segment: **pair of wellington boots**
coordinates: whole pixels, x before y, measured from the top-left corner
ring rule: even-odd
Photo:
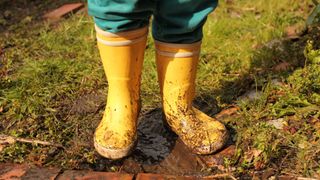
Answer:
[[[140,108],[140,84],[142,67],[148,32],[147,27],[131,31],[116,33],[116,34],[103,31],[96,27],[98,45],[101,57],[108,82],[108,95],[106,108],[102,120],[96,130],[94,137],[94,144],[98,153],[107,158],[112,159],[118,159],[127,156],[133,148],[137,139],[137,121]],[[156,59],[158,74],[162,97],[163,110],[166,118],[167,123],[171,128],[194,153],[201,154],[210,154],[218,150],[226,143],[228,136],[227,130],[223,124],[216,120],[208,116],[192,106],[192,102],[195,95],[195,82],[197,65],[200,51],[201,42],[190,44],[172,44],[155,41],[156,51]]]

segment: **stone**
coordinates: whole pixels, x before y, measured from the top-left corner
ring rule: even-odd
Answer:
[[[263,93],[260,91],[255,90],[251,90],[247,92],[243,95],[238,98],[238,100],[243,101],[251,101],[258,100],[260,97],[261,99],[261,97]]]

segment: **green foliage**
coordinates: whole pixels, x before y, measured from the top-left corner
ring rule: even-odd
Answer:
[[[314,49],[313,45],[313,41],[311,40],[310,39],[307,43],[306,47],[304,51],[304,54],[306,58],[309,62],[314,64],[319,63],[320,63],[320,50]]]
[[[306,23],[308,25],[306,26],[311,26],[311,25],[320,23],[320,5],[318,1],[319,0],[312,0],[315,6],[314,10],[311,13],[307,19]]]

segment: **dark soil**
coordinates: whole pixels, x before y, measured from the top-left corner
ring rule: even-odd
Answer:
[[[16,26],[19,24],[27,24],[31,22],[37,21],[41,21],[42,17],[45,13],[66,3],[78,2],[80,1],[72,0],[61,0],[57,1],[53,0],[1,0],[0,3],[0,33],[6,31],[14,31]]]

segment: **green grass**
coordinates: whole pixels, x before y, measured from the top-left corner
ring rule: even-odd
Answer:
[[[250,1],[239,0],[229,4],[221,2],[219,8],[209,17],[204,29],[204,37],[200,64],[198,68],[197,87],[197,99],[209,105],[216,101],[221,110],[235,104],[241,108],[238,116],[223,120],[233,133],[233,140],[237,147],[237,153],[233,158],[225,160],[225,165],[239,175],[264,168],[275,168],[278,174],[294,174],[304,176],[314,176],[320,173],[320,99],[319,36],[318,28],[296,41],[284,39],[286,27],[293,26],[303,27],[305,19],[310,11],[310,2],[302,0],[271,0],[267,2],[262,0]],[[54,165],[66,168],[84,168],[83,164],[93,167],[98,159],[93,149],[91,140],[92,134],[103,113],[104,99],[95,101],[93,105],[88,105],[84,97],[93,96],[106,97],[107,85],[97,49],[92,19],[84,14],[77,14],[53,26],[32,20],[28,22],[24,21],[7,29],[16,29],[6,36],[3,31],[0,37],[0,45],[3,49],[0,55],[0,131],[5,134],[21,137],[34,138],[63,144],[64,150],[36,145],[17,143],[7,147],[0,153],[0,162],[30,162],[42,165]],[[160,99],[154,60],[154,49],[151,37],[146,51],[142,81],[142,100],[144,109],[160,107]],[[255,90],[263,93],[255,100],[239,100],[238,97],[249,90]],[[267,123],[283,117],[284,127],[280,131]],[[289,62],[289,67],[282,70],[276,70],[277,65]],[[314,40],[314,43],[307,44],[307,40]],[[211,115],[217,110],[208,110]],[[93,108],[81,109],[81,106]],[[258,151],[255,156],[249,155]],[[113,170],[111,164],[108,170]]]

